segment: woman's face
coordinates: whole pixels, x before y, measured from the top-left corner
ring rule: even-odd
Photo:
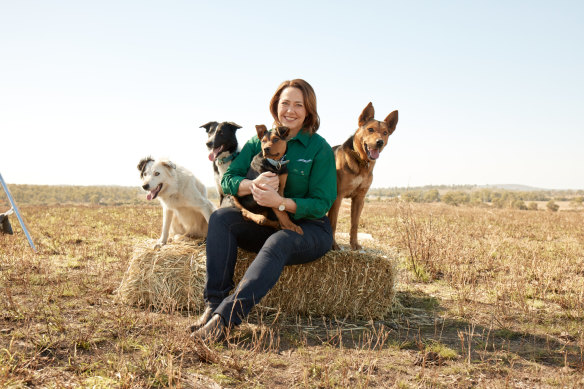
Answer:
[[[279,99],[277,113],[278,111],[278,119],[281,124],[290,128],[290,132],[295,135],[296,135],[303,125],[306,115],[306,109],[304,103],[304,97],[302,92],[300,89],[293,87],[288,87],[282,91]]]

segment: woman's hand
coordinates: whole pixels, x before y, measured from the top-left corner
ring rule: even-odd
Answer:
[[[256,185],[258,184],[253,183],[251,187],[251,193],[254,199],[259,205],[271,208],[276,208],[282,203],[283,199],[277,191],[277,190],[272,187],[268,185],[262,184]]]
[[[262,187],[270,188],[277,191],[279,186],[279,178],[275,173],[271,172],[264,172],[254,179],[255,180],[243,179],[241,182],[238,189],[237,196],[243,196],[251,194],[251,187],[254,185],[264,188]]]
[[[276,191],[278,190],[279,184],[279,179],[277,175],[275,173],[271,172],[265,172],[263,173],[262,173],[257,177],[253,180],[253,185],[254,184],[259,187],[263,187],[265,186],[271,188]]]

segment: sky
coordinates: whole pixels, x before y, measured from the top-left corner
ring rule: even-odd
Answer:
[[[58,1],[0,0],[0,172],[8,184],[140,186],[137,164],[143,156],[166,157],[190,170],[207,186],[215,185],[202,125],[210,121],[232,121],[242,126],[237,134],[241,146],[255,133],[255,124],[273,124],[267,104],[281,81],[302,77],[315,88],[321,124],[319,132],[332,146],[344,142],[357,128],[358,116],[370,101],[381,121],[393,110],[399,110],[399,123],[376,164],[372,187],[412,187],[428,185],[477,185],[518,184],[550,189],[584,189],[584,2],[580,1],[303,1],[107,1]]]

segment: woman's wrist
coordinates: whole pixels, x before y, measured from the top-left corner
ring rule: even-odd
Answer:
[[[276,208],[280,210],[280,211],[284,211],[292,213],[296,213],[296,202],[293,200],[289,198],[282,197],[281,200]]]
[[[243,179],[240,183],[238,188],[237,195],[241,197],[246,195],[251,194],[251,186],[253,183],[253,181],[248,179]]]
[[[286,199],[285,197],[281,197],[281,201],[280,199],[279,203],[278,207],[277,207],[279,211],[286,211],[287,207],[286,206]]]

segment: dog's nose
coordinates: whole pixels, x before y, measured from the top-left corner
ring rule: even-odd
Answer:
[[[207,148],[211,149],[213,145],[213,143],[214,142],[210,141],[206,143]]]
[[[145,190],[148,190],[149,188],[149,184],[146,184],[141,187]]]
[[[383,146],[384,142],[382,139],[378,139],[376,143],[377,147],[380,148]]]

